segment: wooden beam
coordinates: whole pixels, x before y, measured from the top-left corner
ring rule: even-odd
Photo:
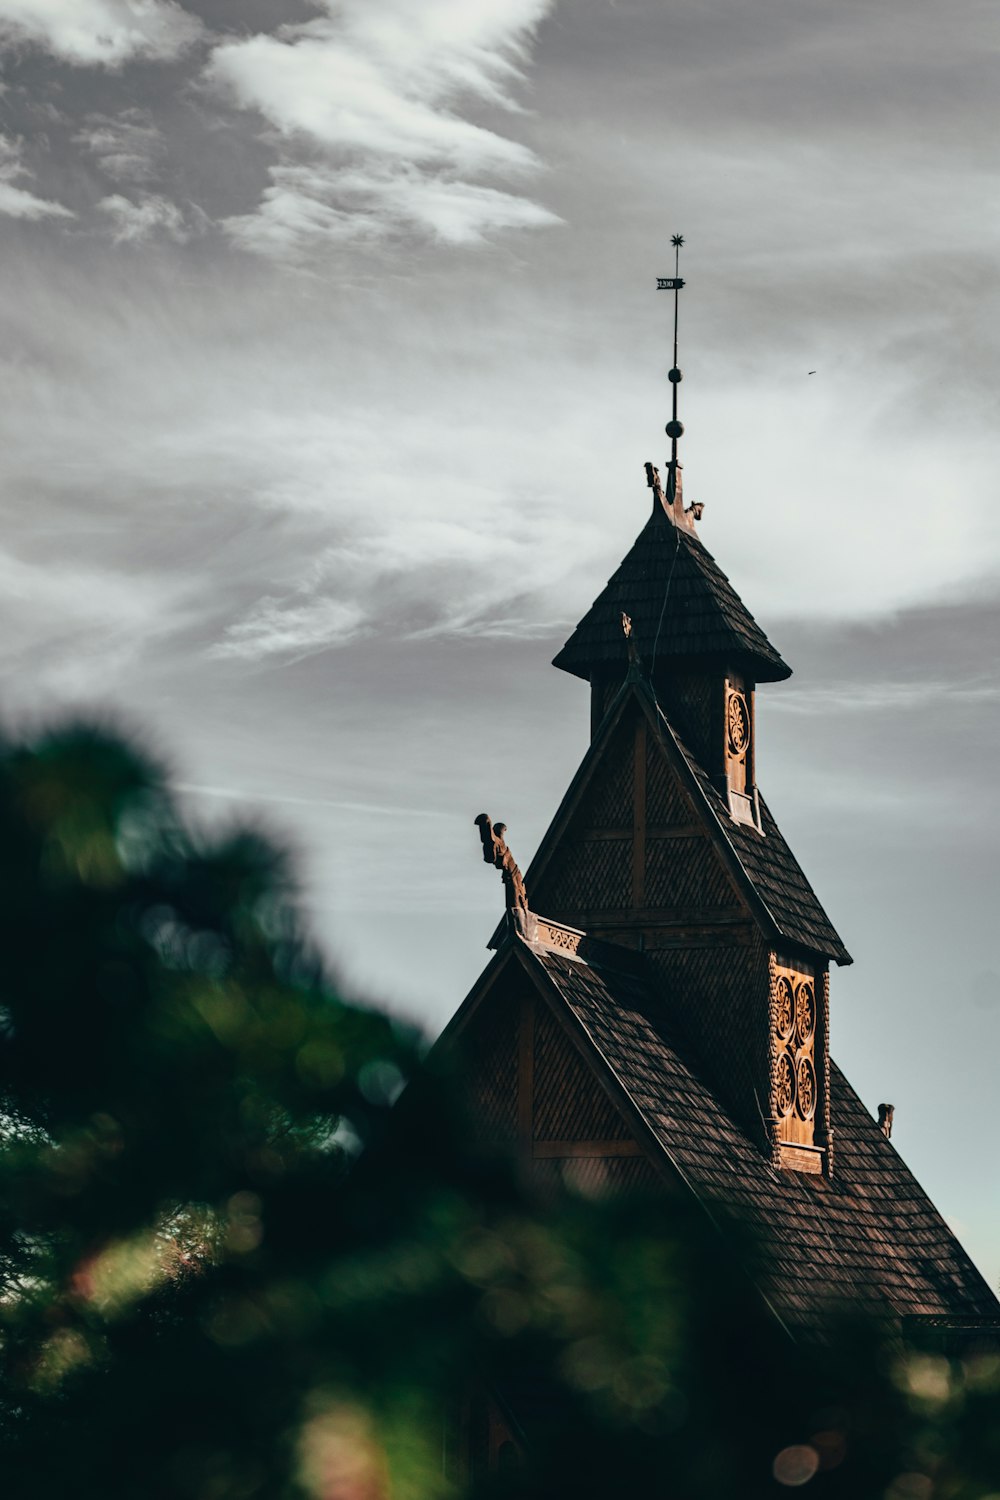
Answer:
[[[601,910],[577,909],[571,913],[560,911],[553,920],[564,921],[589,932],[597,928],[619,928],[632,929],[639,925],[650,928],[697,927],[720,928],[747,923],[748,911],[738,907],[726,907],[704,909],[644,908],[629,910]]]
[[[692,824],[676,824],[674,825],[653,825],[645,827],[645,838],[658,840],[702,838],[707,837],[704,827]],[[587,828],[574,835],[574,842],[623,842],[634,837],[634,829],[595,829]]]
[[[690,948],[713,948],[721,946],[745,947],[751,945],[753,932],[751,922],[709,926],[693,926],[645,930],[644,952],[657,952]]]
[[[519,1014],[517,1091],[518,1153],[524,1162],[530,1161],[533,1130],[533,1100],[535,1029],[535,997],[529,992],[522,995]]]
[[[635,726],[633,787],[633,845],[632,868],[632,908],[642,907],[645,901],[646,811],[646,722],[644,717],[638,716]]]
[[[707,834],[704,826],[691,824],[675,824],[671,825],[646,825],[646,838],[659,840],[678,839],[706,838]]]

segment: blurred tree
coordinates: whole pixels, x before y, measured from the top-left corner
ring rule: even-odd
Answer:
[[[794,1349],[740,1274],[738,1257],[687,1201],[535,1204],[502,1166],[473,1156],[450,1079],[421,1061],[419,1039],[380,1013],[344,1003],[300,929],[286,858],[248,828],[205,837],[184,827],[160,769],[114,734],[78,726],[0,751],[0,1464],[6,1497],[101,1496],[108,1500],[387,1500],[429,1500],[454,1494],[762,1496],[805,1484],[832,1496],[975,1500],[997,1488],[997,1366],[980,1362],[969,1382],[938,1356],[906,1359],[872,1327],[847,1328],[839,1345],[819,1353]],[[484,1390],[520,1415],[531,1464],[469,1474],[447,1446],[448,1416]]]

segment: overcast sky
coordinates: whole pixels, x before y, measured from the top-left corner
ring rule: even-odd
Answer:
[[[436,1029],[474,981],[502,901],[471,824],[482,807],[503,820],[524,867],[587,744],[587,688],[547,664],[630,544],[648,512],[642,462],[665,456],[669,309],[654,280],[672,269],[669,235],[685,233],[682,341],[685,493],[707,504],[701,534],[796,674],[760,692],[758,766],[762,789],[857,962],[833,977],[833,1050],[869,1105],[896,1103],[896,1142],[991,1278],[1000,1276],[996,1062],[1000,1037],[1000,961],[996,956],[1000,576],[998,12],[978,0],[440,0],[0,0],[0,225],[3,232],[1,658],[6,716],[22,723],[72,702],[114,712],[171,762],[198,818],[255,808],[298,846],[315,929],[351,985]]]

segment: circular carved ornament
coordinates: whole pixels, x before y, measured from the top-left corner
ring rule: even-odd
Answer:
[[[727,712],[729,746],[734,755],[741,756],[746,752],[750,737],[750,723],[749,712],[745,697],[742,693],[734,691],[730,693]]]
[[[798,986],[795,996],[795,1023],[799,1042],[804,1045],[814,1034],[816,1023],[816,1011],[814,986],[810,980],[803,979]]]
[[[779,1038],[783,1041],[787,1041],[791,1036],[795,1020],[795,1010],[793,992],[791,983],[787,977],[780,975],[776,981],[776,1031]]]
[[[808,1057],[801,1057],[798,1062],[796,1072],[796,1102],[799,1115],[805,1120],[811,1119],[815,1113],[817,1092],[816,1085],[816,1076],[812,1063]]]
[[[790,1114],[795,1102],[795,1075],[791,1058],[787,1052],[781,1052],[776,1060],[775,1075],[775,1101],[779,1116],[784,1117]]]

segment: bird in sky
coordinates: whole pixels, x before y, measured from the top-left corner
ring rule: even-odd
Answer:
[[[810,370],[807,375],[812,375],[818,372],[815,370]]]

